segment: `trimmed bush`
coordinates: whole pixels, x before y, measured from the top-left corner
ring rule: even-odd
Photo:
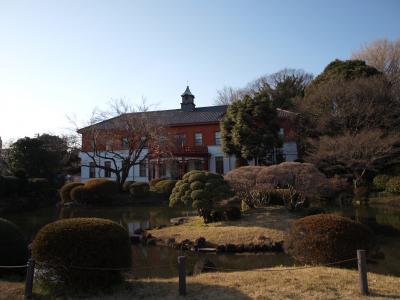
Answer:
[[[143,197],[148,195],[150,187],[148,183],[142,182],[135,182],[130,185],[130,189],[129,190],[130,194],[134,197]]]
[[[378,175],[374,177],[373,181],[373,185],[376,190],[382,191],[386,189],[386,185],[388,181],[389,181],[391,177],[388,175]]]
[[[165,178],[157,178],[150,180],[149,184],[151,186],[149,187],[153,187],[159,182],[165,180]]]
[[[111,180],[103,179],[92,179],[85,182],[83,186],[77,186],[71,190],[70,195],[73,201],[83,204],[108,204],[112,202],[114,197],[118,194],[118,186],[116,182]]]
[[[73,200],[71,196],[71,192],[74,188],[79,186],[83,186],[83,183],[77,182],[72,182],[66,184],[61,188],[59,192],[61,200],[62,203],[66,203],[74,201]]]
[[[129,194],[130,190],[130,186],[134,183],[136,182],[134,181],[125,181],[122,188],[123,192],[128,192]]]
[[[371,250],[374,245],[374,238],[372,232],[364,225],[347,218],[331,214],[318,214],[299,219],[294,222],[291,229],[289,238],[286,242],[286,249],[288,253],[294,256],[294,258],[303,263],[314,264],[328,263],[355,258],[357,249]]]
[[[156,183],[154,187],[154,190],[158,193],[162,194],[168,198],[171,194],[175,186],[178,181],[177,180],[165,179],[167,180],[162,180]]]
[[[21,185],[21,180],[18,178],[14,176],[0,176],[0,196],[7,196],[20,193],[22,188]]]
[[[224,214],[225,218],[229,221],[232,221],[237,220],[241,218],[241,210],[237,207],[228,207],[228,208],[224,210]]]
[[[221,175],[215,174],[210,172],[194,170],[196,171],[191,171],[185,174],[181,180],[177,182],[169,198],[171,207],[179,206],[179,205],[197,209],[198,212],[203,218],[206,223],[212,221],[211,212],[217,207],[219,202],[232,196],[233,194],[228,184]]]
[[[386,184],[386,191],[392,193],[396,193],[396,194],[400,193],[400,176],[396,176],[389,179]]]
[[[88,270],[84,268],[127,268],[131,267],[131,247],[128,232],[120,225],[110,220],[95,218],[74,218],[56,221],[45,226],[37,233],[32,245],[32,255],[36,261],[46,264],[46,271],[51,271],[42,273],[45,280],[51,280],[55,276],[66,285],[80,289],[109,287],[109,285],[119,282],[121,278],[121,272],[116,270],[109,271],[105,270]]]
[[[28,246],[26,241],[22,233],[15,224],[5,219],[0,218],[0,265],[22,265],[26,264],[28,257]],[[1,272],[0,274],[5,274],[4,270],[0,270]]]

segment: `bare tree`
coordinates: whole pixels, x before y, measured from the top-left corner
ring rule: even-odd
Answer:
[[[225,86],[223,89],[217,91],[217,96],[214,102],[215,102],[216,105],[228,105],[234,101],[241,99],[244,95],[245,94],[244,90],[240,89],[237,89],[230,87]]]
[[[387,166],[397,161],[400,153],[400,135],[397,133],[387,135],[382,130],[376,129],[374,130],[364,130],[357,133],[346,132],[342,135],[333,137],[327,136],[322,136],[319,140],[315,140],[311,142],[312,147],[306,159],[306,161],[319,165],[323,162],[327,164],[339,164],[345,167],[352,176],[355,190],[361,185],[365,177],[368,172],[377,172]]]
[[[394,41],[391,41],[386,38],[382,38],[384,39],[379,39],[367,44],[365,44],[357,51],[352,54],[352,59],[358,59],[363,60],[369,65],[374,67],[385,74],[393,84],[400,85],[400,38]]]
[[[95,109],[89,121],[90,125],[78,130],[82,137],[82,147],[81,152],[87,155],[90,164],[83,163],[82,166],[87,167],[94,166],[96,169],[115,174],[116,180],[121,190],[124,183],[128,178],[130,170],[135,166],[150,158],[160,159],[161,157],[170,156],[171,142],[166,129],[166,125],[158,115],[148,111],[148,107],[144,103],[139,107],[140,111],[136,108],[128,103],[123,99],[119,99],[110,101],[108,110],[101,110]],[[104,162],[108,162],[107,166]]]

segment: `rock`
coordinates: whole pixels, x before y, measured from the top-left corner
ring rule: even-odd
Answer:
[[[180,244],[180,249],[185,250],[190,250],[193,246],[194,243],[191,241],[187,239],[183,240]]]
[[[257,238],[259,241],[264,241],[269,239],[266,237],[267,236],[261,235]]]
[[[275,252],[281,252],[285,251],[283,249],[283,241],[277,241],[279,242],[274,242],[272,245],[271,250]]]
[[[217,253],[224,252],[225,252],[225,245],[218,245],[216,249],[217,249]]]
[[[161,229],[166,227],[166,225],[160,225],[155,228],[157,229]]]
[[[236,245],[232,244],[226,244],[225,247],[225,251],[231,253],[235,253],[236,251]]]
[[[157,243],[157,239],[155,238],[148,238],[146,242],[146,245],[149,246],[155,246]]]
[[[193,274],[196,275],[207,272],[211,272],[216,271],[216,267],[215,264],[208,259],[207,258],[203,258],[196,262],[193,269]]]
[[[166,241],[166,245],[170,247],[173,247],[174,246],[176,241],[175,238],[168,238]]]
[[[140,243],[142,239],[142,235],[137,234],[133,234],[135,235],[130,236],[130,239],[132,244],[136,244]]]
[[[141,228],[139,228],[135,230],[134,233],[135,234],[140,235],[144,233],[145,231]]]
[[[178,218],[174,218],[170,219],[170,223],[172,223],[174,225],[180,225],[189,221],[189,218],[187,217],[176,217]]]
[[[201,237],[197,238],[194,242],[194,247],[197,248],[202,248],[206,247],[206,239],[204,237]]]

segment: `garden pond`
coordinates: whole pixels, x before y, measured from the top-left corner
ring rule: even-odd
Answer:
[[[61,218],[84,217],[97,217],[111,219],[126,227],[131,235],[138,228],[146,229],[168,224],[171,218],[191,215],[195,213],[164,206],[122,206],[120,207],[57,207],[45,208],[29,212],[4,214],[1,216],[10,220],[22,229],[28,240],[32,240],[39,229],[46,224]],[[369,271],[396,276],[400,276],[400,208],[391,207],[386,205],[331,207],[325,210],[347,216],[369,225],[377,234],[380,249],[385,257],[369,264]],[[190,252],[184,252],[187,258],[186,263],[188,274],[192,271],[195,264],[200,260],[206,258],[213,262],[217,268],[236,270],[246,270],[279,266],[292,266],[296,263],[289,255],[282,253],[249,253],[225,254]],[[181,255],[180,251],[169,247],[132,245],[133,261],[133,276],[138,278],[149,277],[177,277],[177,257]]]

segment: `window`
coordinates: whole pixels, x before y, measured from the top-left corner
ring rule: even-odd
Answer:
[[[284,137],[284,128],[280,128],[278,134],[281,139],[285,138]]]
[[[104,177],[108,177],[107,178],[111,177],[111,163],[110,161],[106,161],[104,165],[105,169],[104,170]]]
[[[221,145],[221,133],[222,132],[219,131],[215,132],[214,137],[215,141],[215,145]]]
[[[89,165],[89,178],[95,178],[96,176],[96,164],[94,162],[90,162]]]
[[[159,167],[160,169],[159,168],[160,175],[159,173],[160,178],[165,177],[166,177],[166,164],[164,163],[160,163]]]
[[[216,157],[215,158],[215,163],[216,173],[220,174],[224,174],[224,169],[223,158],[222,156],[218,156]]]
[[[176,143],[178,146],[182,146],[186,145],[186,135],[183,133],[179,133],[175,135],[175,139]]]
[[[202,145],[203,145],[203,138],[202,133],[195,133],[194,139],[195,145],[199,146]]]
[[[195,160],[194,163],[194,169],[197,170],[203,170],[203,165],[201,160]]]
[[[125,138],[122,138],[122,148],[125,149],[129,149],[129,141],[127,137],[123,137]]]
[[[147,175],[147,165],[145,160],[142,160],[139,165],[139,176],[142,177],[146,177]]]

